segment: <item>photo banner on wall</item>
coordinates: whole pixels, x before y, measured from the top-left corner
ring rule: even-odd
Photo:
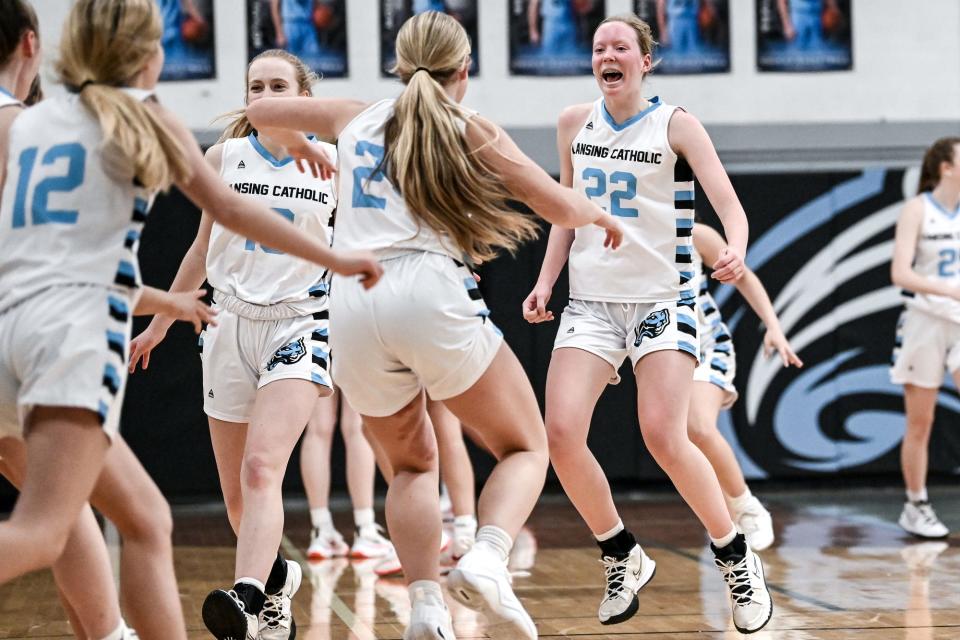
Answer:
[[[510,72],[514,75],[543,76],[591,75],[591,47],[593,33],[605,16],[605,0],[508,0],[510,9],[509,20],[510,48]]]
[[[395,63],[395,41],[400,28],[406,20],[413,16],[429,11],[437,11],[454,17],[465,28],[471,43],[472,53],[470,75],[475,77],[479,72],[478,4],[478,0],[381,0],[381,76],[392,77],[391,70]]]
[[[248,58],[251,59],[263,51],[276,48],[283,49],[297,56],[321,77],[334,78],[346,77],[348,73],[348,61],[346,23],[346,0],[246,0],[248,32]]]
[[[660,61],[655,72],[663,75],[682,74],[724,73],[730,71],[729,16],[728,0],[634,0],[634,11],[639,17],[650,25],[654,38],[660,44],[653,58]]]
[[[757,68],[761,71],[804,72],[850,70],[853,65],[851,27],[851,0],[757,0],[756,9],[757,49]]]
[[[216,72],[214,30],[214,12],[211,0],[157,0],[163,25],[162,42],[165,58],[160,80],[167,81],[206,79],[214,79]]]

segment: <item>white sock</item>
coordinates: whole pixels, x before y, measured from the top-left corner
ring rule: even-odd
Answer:
[[[475,516],[471,514],[463,515],[455,516],[453,525],[455,530],[459,529],[465,531],[469,530],[471,534],[475,534],[477,527],[477,521]]]
[[[443,603],[443,594],[440,584],[434,581],[428,580],[419,580],[413,582],[408,585],[408,592],[411,604],[415,605],[419,601],[426,599],[432,599]]]
[[[329,508],[316,508],[314,509],[310,509],[310,513],[311,523],[314,528],[333,528],[332,516]]]
[[[355,509],[353,512],[355,524],[358,529],[362,529],[367,526],[374,524],[374,508],[367,508],[365,509]]]
[[[123,634],[126,629],[126,626],[123,620],[121,619],[118,627],[111,632],[106,636],[100,640],[122,640]]]
[[[727,503],[732,511],[738,514],[742,512],[752,497],[753,497],[751,492],[748,487],[741,496],[729,497],[727,499]]]
[[[235,584],[248,584],[257,588],[260,592],[265,593],[265,584],[259,581],[254,578],[248,577],[241,577],[235,581]]]
[[[625,529],[621,519],[618,519],[617,524],[613,528],[608,531],[594,536],[598,542],[601,542],[609,540]]]
[[[908,489],[906,492],[907,497],[910,502],[923,502],[928,501],[928,497],[927,488],[924,487],[919,490],[921,491],[913,492]]]
[[[476,541],[474,549],[485,548],[489,550],[499,557],[504,562],[506,562],[513,544],[513,541],[510,535],[502,529],[493,525],[486,525],[477,530]]]
[[[732,530],[726,535],[722,537],[717,539],[711,538],[710,539],[714,546],[719,549],[727,546],[733,541],[737,534],[737,530],[735,526],[731,523]]]

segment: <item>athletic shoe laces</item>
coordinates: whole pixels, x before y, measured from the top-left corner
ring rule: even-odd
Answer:
[[[273,630],[284,627],[283,622],[283,602],[281,593],[280,594],[268,595],[266,599],[262,610],[261,615],[265,623],[265,628]]]
[[[730,589],[734,600],[738,606],[745,606],[756,600],[754,599],[754,590],[751,581],[750,572],[747,565],[747,557],[745,556],[738,561],[732,561],[725,562],[715,558],[715,563],[721,571],[724,580]]]
[[[600,561],[604,566],[607,585],[605,599],[609,599],[621,595],[626,592],[625,578],[626,576],[627,564],[629,557],[618,559],[613,557],[603,556]]]
[[[916,504],[917,509],[921,515],[922,519],[928,524],[933,525],[938,525],[940,522],[932,506],[929,502],[921,502]]]

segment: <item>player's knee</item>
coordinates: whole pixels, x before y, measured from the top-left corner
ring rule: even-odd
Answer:
[[[558,455],[562,456],[568,452],[586,447],[586,440],[585,435],[588,429],[578,420],[563,416],[550,415],[545,423],[549,450],[551,457]]]
[[[691,411],[688,416],[687,429],[688,436],[691,441],[701,449],[709,443],[716,433],[715,425],[705,416],[701,415],[695,411]]]
[[[681,450],[681,438],[677,438],[677,433],[667,424],[662,422],[642,427],[643,438],[647,449],[656,460],[660,466],[667,467],[673,464],[677,459]]]
[[[132,543],[154,547],[166,547],[171,545],[171,539],[173,528],[173,520],[170,507],[158,492],[156,495],[144,496],[137,503],[136,509],[125,517],[115,519],[114,523],[125,543]]]
[[[281,482],[284,471],[284,466],[279,465],[268,457],[260,453],[253,452],[246,455],[243,461],[241,475],[244,487],[253,490],[263,490],[271,488]]]
[[[928,439],[932,430],[934,419],[934,411],[924,412],[913,412],[907,416],[905,438],[916,440],[924,440]]]

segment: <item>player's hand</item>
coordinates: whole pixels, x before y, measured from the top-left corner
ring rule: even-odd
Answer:
[[[331,270],[342,275],[359,275],[361,282],[365,289],[369,289],[375,285],[383,274],[383,268],[372,253],[364,251],[360,252],[336,252],[335,263],[330,266]]]
[[[552,321],[554,318],[553,312],[546,309],[552,294],[552,287],[537,283],[534,288],[524,301],[522,307],[523,318],[530,323],[538,323]]]
[[[733,283],[742,277],[746,268],[742,256],[735,250],[728,246],[722,250],[719,258],[713,266],[713,272],[712,277],[720,282],[729,283]]]
[[[320,146],[309,141],[306,137],[302,137],[302,142],[287,147],[287,153],[294,158],[298,170],[302,173],[306,173],[306,166],[315,179],[329,180],[338,169],[326,152]]]
[[[605,213],[593,223],[606,231],[604,242],[604,246],[612,250],[616,250],[622,243],[624,231],[622,225],[614,216]]]
[[[159,326],[157,322],[151,322],[147,329],[133,339],[130,344],[129,369],[131,374],[135,372],[137,364],[142,360],[142,367],[145,371],[148,367],[152,350],[163,341],[166,335],[167,331]]]
[[[768,329],[765,334],[763,342],[764,353],[767,358],[771,357],[775,352],[779,354],[784,367],[794,366],[798,368],[803,368],[803,363],[793,350],[789,342],[780,329]]]
[[[167,298],[165,315],[176,320],[184,321],[193,324],[195,333],[199,334],[202,330],[204,324],[216,326],[216,319],[217,311],[205,303],[202,299],[207,292],[202,288],[194,291],[169,293],[165,296]]]

